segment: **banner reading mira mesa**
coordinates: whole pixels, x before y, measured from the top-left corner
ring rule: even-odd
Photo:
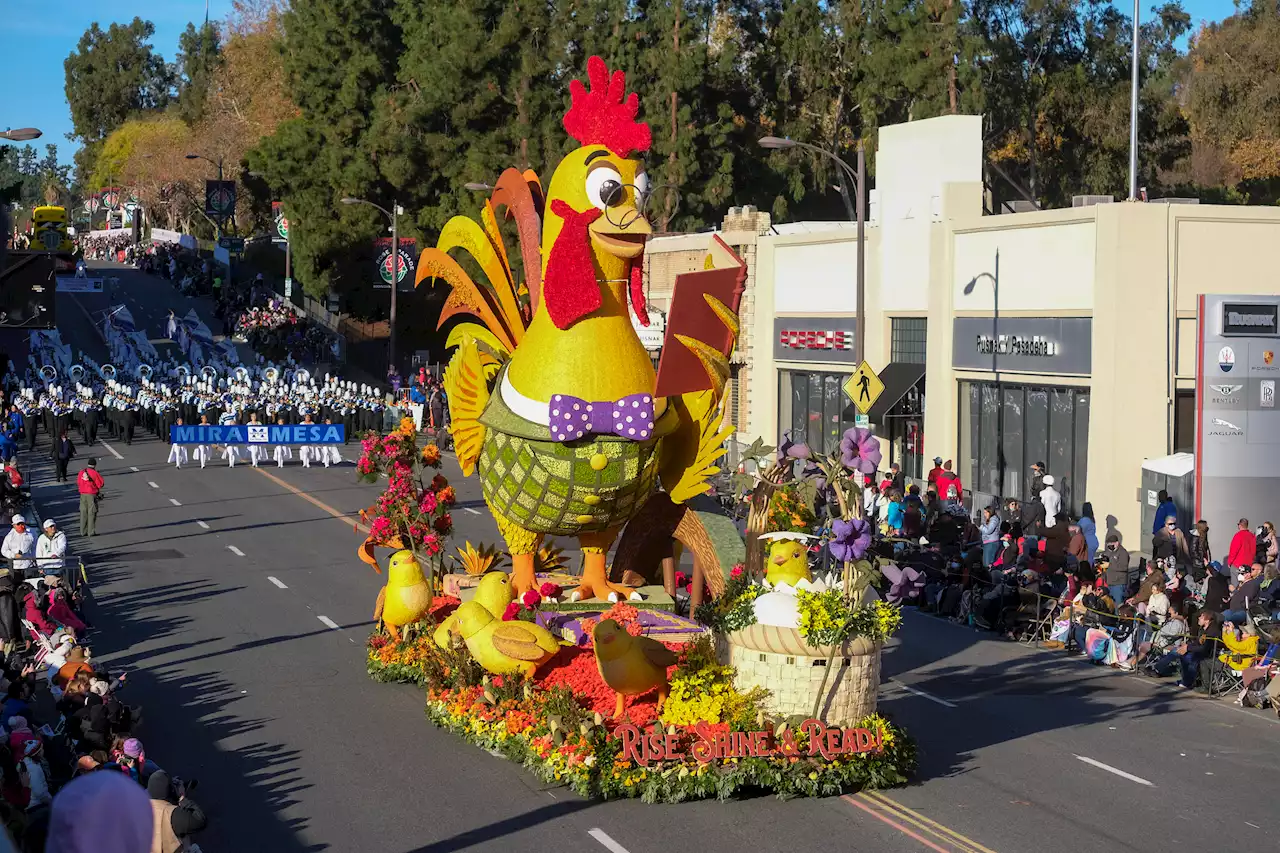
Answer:
[[[263,444],[296,445],[339,444],[345,443],[345,427],[340,424],[252,425],[216,425],[171,425],[170,430],[170,442],[177,444]]]

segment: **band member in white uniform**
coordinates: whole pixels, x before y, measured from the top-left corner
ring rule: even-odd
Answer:
[[[205,468],[210,455],[210,449],[208,445],[200,444],[194,447],[191,454],[193,459],[199,461],[201,469]],[[201,415],[200,420],[200,426],[211,426],[206,415]]]
[[[167,462],[175,464],[180,470],[182,464],[188,462],[188,451],[185,445],[174,442],[171,446]],[[176,426],[183,426],[183,419],[179,416],[176,420]]]
[[[273,457],[276,462],[278,467],[283,468],[286,460],[292,460],[292,449],[287,445],[276,445],[273,452]],[[282,427],[286,425],[284,418],[278,418],[277,424]]]
[[[265,447],[257,443],[252,443],[248,445],[248,453],[253,468],[259,467],[259,462],[267,458]],[[249,426],[262,426],[255,411],[250,415]]]

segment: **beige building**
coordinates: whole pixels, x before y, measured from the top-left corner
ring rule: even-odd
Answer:
[[[984,217],[980,117],[949,116],[881,129],[867,234],[865,355],[886,386],[870,414],[888,461],[899,461],[910,476],[923,477],[935,456],[953,460],[966,489],[982,504],[995,494],[1025,498],[1031,463],[1044,462],[1059,481],[1072,514],[1091,502],[1100,528],[1113,527],[1140,549],[1150,538],[1141,525],[1140,486],[1143,460],[1193,450],[1197,296],[1207,293],[1280,294],[1280,210],[1274,208],[1118,203]],[[741,360],[750,373],[737,403],[739,439],[776,443],[783,432],[831,451],[856,414],[841,386],[853,371],[856,234],[847,223],[800,223],[752,230],[750,270]],[[647,253],[647,267],[668,254],[659,238]],[[1213,531],[1214,550],[1224,549],[1231,531]],[[649,266],[651,293],[660,293],[658,266]]]

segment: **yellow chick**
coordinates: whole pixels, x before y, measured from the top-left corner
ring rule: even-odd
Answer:
[[[492,673],[499,674],[518,672],[530,679],[539,666],[552,658],[560,648],[560,644],[549,631],[535,624],[521,621],[503,621],[472,600],[461,604],[455,613],[457,628],[472,655],[483,668]]]
[[[614,719],[621,718],[624,712],[624,696],[642,694],[654,688],[658,688],[658,708],[660,712],[669,692],[667,668],[678,662],[676,654],[657,641],[647,637],[633,637],[614,620],[606,619],[597,624],[592,631],[596,659],[601,678],[618,695]]]
[[[789,539],[777,539],[771,544],[767,561],[766,578],[774,587],[783,582],[793,587],[802,579],[812,581],[812,577],[808,564],[807,548],[803,542]]]
[[[492,615],[500,619],[508,606],[514,599],[514,592],[511,587],[509,574],[499,571],[493,571],[482,576],[478,584],[472,600],[481,605]],[[433,640],[440,649],[448,648],[450,635],[457,623],[457,612],[455,611],[442,622],[433,634]]]
[[[375,620],[380,619],[393,639],[398,642],[400,638],[399,629],[418,621],[429,612],[433,599],[432,590],[412,552],[407,550],[396,551],[388,563],[388,582],[379,594],[375,608]]]

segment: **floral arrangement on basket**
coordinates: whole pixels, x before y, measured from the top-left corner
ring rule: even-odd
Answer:
[[[367,433],[362,440],[362,455],[357,464],[357,473],[361,482],[374,483],[383,475],[388,476],[387,486],[374,504],[359,513],[370,531],[363,548],[370,552],[374,546],[410,550],[425,565],[430,564],[436,572],[442,567],[445,540],[452,534],[453,524],[450,509],[456,501],[456,491],[438,471],[441,465],[441,452],[433,442],[419,448],[416,428],[412,418],[403,418],[397,429],[386,435]]]

